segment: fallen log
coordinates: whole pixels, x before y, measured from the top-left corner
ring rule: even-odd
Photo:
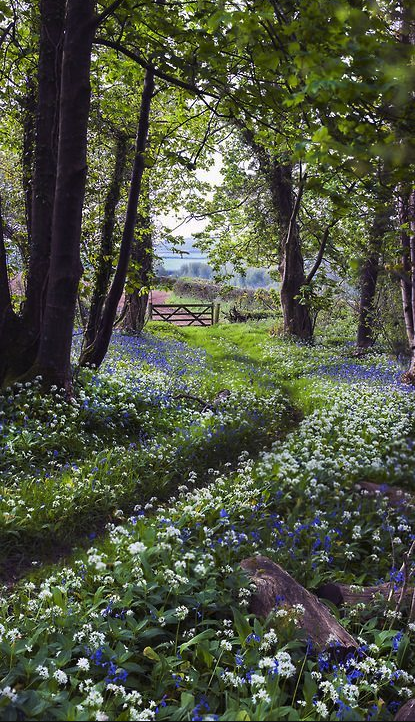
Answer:
[[[286,608],[301,604],[304,608],[304,613],[299,620],[299,624],[318,651],[341,648],[341,652],[345,654],[356,649],[358,645],[354,639],[340,624],[325,605],[296,581],[281,567],[265,556],[255,556],[243,560],[240,565],[255,585],[257,591],[252,595],[250,605],[250,612],[258,616],[265,617],[277,608],[276,603],[277,597]]]
[[[219,406],[230,396],[231,392],[229,389],[223,389],[217,393],[211,402],[207,402],[206,400],[187,393],[180,393],[173,396],[174,399],[185,399],[199,403],[202,407],[202,413],[209,410],[213,411]]]
[[[362,481],[355,484],[355,490],[367,492],[367,495],[372,496],[377,496],[386,497],[392,506],[407,506],[415,503],[415,500],[410,493],[398,487],[390,486],[386,484],[378,484],[366,481]]]
[[[316,590],[317,597],[325,599],[331,602],[338,607],[344,604],[357,604],[361,603],[368,604],[378,595],[382,595],[386,599],[393,599],[398,603],[402,602],[408,604],[411,602],[414,592],[414,587],[408,587],[404,588],[400,587],[394,588],[393,583],[386,583],[378,585],[363,587],[356,587],[339,583],[328,583],[323,585]]]
[[[414,698],[407,701],[400,709],[394,717],[394,721],[397,722],[415,721],[415,698]]]

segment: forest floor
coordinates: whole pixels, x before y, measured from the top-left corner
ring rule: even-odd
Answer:
[[[78,377],[76,400],[68,407],[58,394],[42,399],[35,385],[20,386],[0,398],[2,424],[0,538],[5,585],[0,604],[0,719],[119,720],[318,720],[322,719],[389,720],[414,692],[414,624],[405,608],[383,598],[330,610],[357,641],[358,651],[341,658],[326,651],[315,652],[301,630],[302,609],[289,608],[280,598],[268,619],[258,619],[248,612],[253,586],[239,565],[242,559],[258,554],[269,556],[311,592],[326,582],[371,586],[389,581],[395,590],[402,590],[413,568],[406,554],[412,543],[415,509],[411,502],[392,507],[384,492],[372,497],[357,487],[364,481],[415,491],[414,392],[400,382],[401,368],[382,352],[357,360],[332,331],[312,347],[270,336],[268,324],[220,325],[208,329],[171,327],[157,322],[138,339],[117,335],[100,373],[84,372]],[[217,408],[203,409],[225,387],[231,393]],[[52,547],[66,551],[64,561],[46,564]]]

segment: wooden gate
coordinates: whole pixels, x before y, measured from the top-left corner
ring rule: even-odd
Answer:
[[[198,304],[155,304],[149,303],[149,320],[161,320],[178,325],[187,326],[195,325],[202,326],[209,326],[218,323],[219,317],[220,305],[216,303]]]

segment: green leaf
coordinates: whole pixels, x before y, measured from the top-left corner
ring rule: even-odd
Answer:
[[[151,647],[147,646],[143,651],[144,656],[153,661],[160,661],[160,657],[155,650]]]
[[[184,643],[180,646],[179,650],[181,654],[187,649],[195,644],[197,644],[205,639],[210,639],[215,636],[213,630],[205,630],[194,637],[190,640]]]
[[[252,633],[252,629],[249,623],[246,619],[240,612],[237,608],[232,608],[232,612],[233,614],[235,627],[239,635],[241,642],[245,642],[246,638]]]
[[[328,129],[324,126],[323,126],[317,130],[313,135],[312,137],[312,141],[318,143],[326,141],[330,139],[330,135]]]

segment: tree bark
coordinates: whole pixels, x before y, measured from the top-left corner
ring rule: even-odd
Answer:
[[[241,129],[243,138],[256,155],[261,172],[267,181],[271,196],[273,215],[279,230],[280,237],[279,244],[280,270],[282,281],[280,292],[280,297],[283,314],[284,332],[304,340],[311,340],[313,335],[313,322],[308,307],[300,302],[299,295],[303,286],[307,284],[304,268],[298,219],[298,215],[304,186],[303,181],[300,185],[296,200],[293,187],[292,166],[289,162],[284,163],[279,159],[271,156],[270,152],[255,139],[254,132],[246,127],[242,122],[236,123]]]
[[[36,131],[30,228],[31,241],[28,273],[26,302],[23,311],[23,319],[28,350],[26,361],[29,368],[36,354],[40,336],[40,329],[43,316],[50,257],[52,229],[52,220],[56,185],[59,106],[65,11],[66,0],[40,0],[41,22],[38,71],[38,97],[36,117]]]
[[[84,347],[92,345],[98,331],[102,310],[109,286],[112,272],[114,249],[114,231],[116,216],[116,209],[120,198],[121,190],[125,174],[127,155],[127,137],[123,134],[119,134],[116,142],[115,161],[112,178],[106,196],[104,207],[104,215],[100,247],[88,320],[84,340]]]
[[[271,171],[271,192],[274,204],[278,217],[281,234],[280,272],[282,280],[280,294],[283,314],[284,332],[304,340],[311,340],[313,333],[313,324],[308,307],[300,302],[299,295],[306,282],[298,222],[298,214],[303,186],[299,189],[297,199],[294,198],[292,168],[290,164],[282,165],[273,160]]]
[[[67,0],[67,10],[63,54],[59,120],[59,139],[56,184],[52,224],[52,239],[48,285],[38,356],[31,372],[42,376],[46,387],[53,385],[65,388],[70,394],[71,382],[70,354],[79,280],[81,275],[80,246],[82,212],[85,190],[86,172],[87,133],[90,103],[90,71],[92,47],[95,31],[95,0]]]
[[[404,375],[403,380],[411,384],[415,384],[415,272],[415,191],[409,192],[402,191],[399,200],[399,219],[401,227],[400,236],[402,253],[401,258],[403,272],[401,282],[401,287],[404,317],[406,330],[411,356],[410,366],[408,370]]]
[[[65,0],[40,0],[40,31],[38,73],[38,93],[35,126],[35,143],[31,202],[29,198],[30,151],[32,119],[27,118],[24,133],[24,153],[29,152],[29,157],[24,159],[26,166],[24,173],[26,212],[28,219],[28,231],[31,238],[25,303],[21,316],[8,313],[3,317],[0,329],[0,385],[8,385],[27,372],[35,360],[39,345],[41,320],[46,288],[50,252],[51,224],[55,185],[56,161],[54,150],[56,139],[56,123],[59,94],[61,46],[64,22]]]
[[[375,497],[379,496],[383,498],[387,498],[391,506],[402,507],[414,506],[415,500],[410,494],[410,493],[396,486],[390,486],[387,484],[377,484],[373,482],[363,481],[355,483],[356,490],[365,492],[369,496]]]
[[[405,703],[397,713],[394,718],[394,722],[410,722],[415,720],[415,698],[412,698]]]
[[[352,605],[362,603],[366,605],[370,604],[379,594],[386,599],[393,598],[395,602],[400,602],[403,593],[402,603],[408,606],[411,602],[414,592],[414,587],[408,587],[404,590],[400,587],[394,589],[393,583],[385,583],[378,585],[363,587],[357,590],[353,585],[349,585],[333,583],[328,583],[321,586],[316,592],[317,596],[322,599],[326,599],[339,607],[345,604]]]
[[[358,322],[357,339],[357,349],[363,352],[373,346],[375,339],[374,331],[375,309],[375,298],[377,282],[379,270],[379,255],[374,251],[368,255],[361,268],[360,287],[359,318]]]
[[[145,182],[145,199],[142,205],[142,210],[138,213],[135,237],[132,248],[130,269],[131,281],[134,286],[134,290],[126,296],[126,313],[124,323],[124,329],[128,332],[136,335],[140,334],[144,326],[149,294],[147,290],[142,293],[142,289],[148,289],[151,280],[152,270],[152,237],[149,194],[149,183]]]
[[[339,649],[345,652],[354,651],[358,645],[351,635],[342,627],[326,606],[297,582],[281,567],[266,557],[256,556],[241,561],[241,567],[249,576],[258,589],[251,598],[250,611],[257,616],[267,617],[276,607],[276,597],[280,598],[284,606],[292,607],[299,604],[304,607],[304,613],[299,622],[300,626],[318,650],[332,650],[336,653]]]
[[[410,271],[411,293],[411,316],[412,320],[411,329],[412,333],[407,335],[410,340],[411,357],[410,366],[403,379],[415,386],[415,189],[412,189],[409,195],[408,206],[409,238],[409,259]]]
[[[33,187],[33,176],[36,140],[36,84],[33,77],[27,77],[27,92],[23,102],[23,142],[22,175],[25,206],[25,211],[27,234],[27,252],[24,253],[23,261],[28,265],[30,249],[32,244],[32,209]]]
[[[390,222],[390,207],[380,206],[375,212],[372,226],[370,230],[368,253],[362,265],[360,281],[360,291],[359,314],[357,337],[357,350],[365,351],[373,345],[375,340],[375,330],[374,326],[376,310],[375,309],[375,299],[379,270],[380,256],[383,244],[384,237],[388,229]]]
[[[4,239],[4,234],[2,210],[2,200],[0,196],[0,337],[2,336],[1,329],[13,313],[8,273],[7,268],[7,261],[5,244]]]
[[[401,281],[401,286],[405,324],[411,355],[410,367],[403,376],[403,381],[415,385],[415,190],[414,183],[402,183],[399,191],[398,206],[401,229],[400,233],[402,253],[403,279]],[[415,44],[415,11],[411,0],[402,0],[399,5],[400,19],[400,26],[399,30],[403,53],[409,68],[410,60],[410,46]],[[407,100],[408,105],[414,102],[413,88],[409,88]]]
[[[137,216],[137,210],[141,187],[141,183],[145,165],[145,152],[148,134],[151,103],[154,90],[154,72],[150,69],[146,71],[140,110],[135,149],[135,155],[133,167],[126,216],[117,267],[112,284],[105,303],[97,334],[92,345],[85,349],[80,360],[80,364],[99,367],[107,352],[111,337],[117,310],[123,291],[131,253]]]
[[[7,266],[7,259],[4,238],[4,231],[1,201],[0,196],[0,379],[2,380],[6,377],[11,359],[13,344],[17,341],[20,330],[19,319],[13,310]]]

